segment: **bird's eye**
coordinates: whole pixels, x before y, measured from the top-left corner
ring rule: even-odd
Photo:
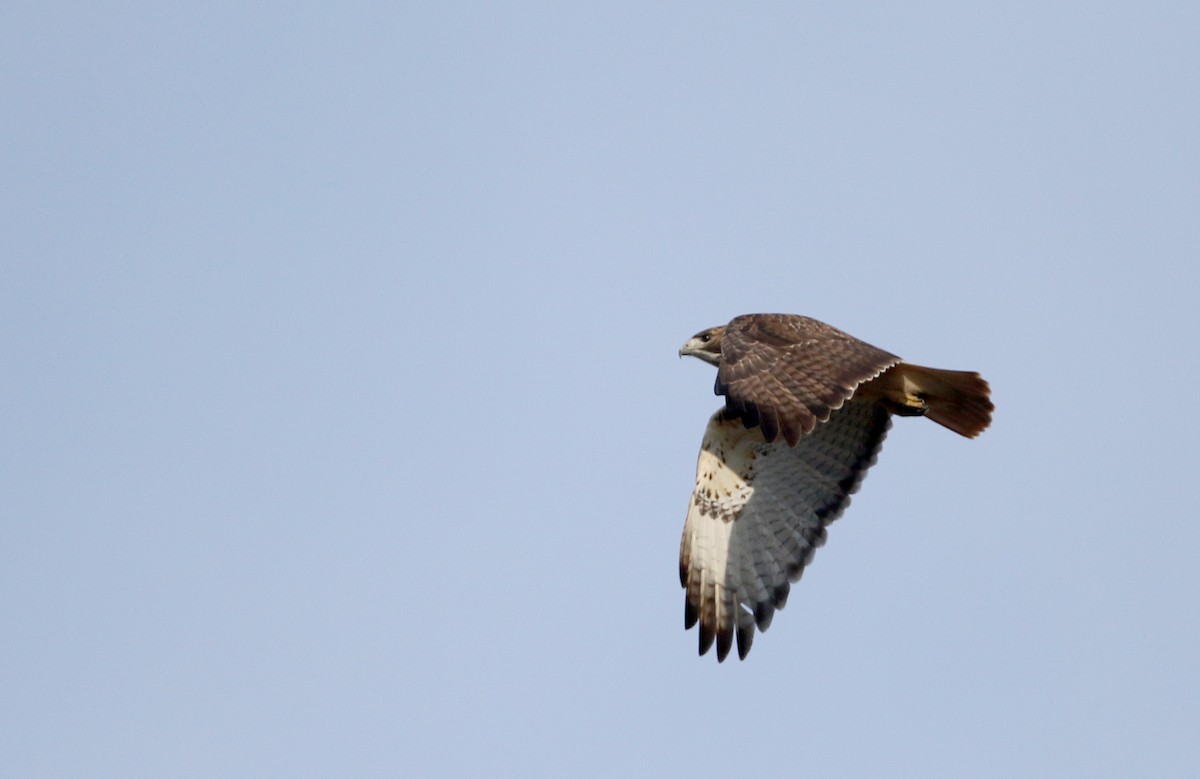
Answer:
[[[707,343],[711,340],[711,335],[707,333],[702,333],[699,337],[702,342]]]

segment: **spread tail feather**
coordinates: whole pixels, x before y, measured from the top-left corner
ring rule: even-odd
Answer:
[[[989,426],[994,406],[989,397],[991,387],[978,373],[936,369],[902,363],[887,372],[890,378],[897,380],[905,399],[902,404],[911,413],[921,414],[963,436],[973,438]],[[901,414],[905,413],[902,409],[896,411]]]

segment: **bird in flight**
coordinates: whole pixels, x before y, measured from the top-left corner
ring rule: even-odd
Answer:
[[[878,453],[894,416],[924,416],[961,435],[973,439],[990,424],[993,408],[988,383],[977,373],[919,367],[813,318],[783,314],[750,314],[699,332],[682,346],[679,356],[693,356],[718,367],[714,393],[725,396],[725,405],[709,419],[698,458],[696,480],[686,519],[680,551],[680,581],[685,590],[685,629],[699,624],[699,653],[703,655],[716,643],[718,661],[724,661],[736,639],[740,660],[749,653],[756,629],[765,632],[818,547],[826,541],[826,526],[842,514]]]

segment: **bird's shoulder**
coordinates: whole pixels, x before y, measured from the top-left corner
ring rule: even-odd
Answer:
[[[764,347],[785,348],[801,344],[830,340],[853,338],[844,332],[825,323],[807,316],[792,314],[761,313],[736,316],[727,326],[725,334],[727,342],[732,342],[733,347]]]

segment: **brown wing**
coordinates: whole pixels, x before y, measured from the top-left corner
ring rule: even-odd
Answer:
[[[781,314],[751,314],[737,317],[729,323],[724,333],[715,391],[726,396],[726,407],[748,427],[760,426],[766,441],[771,442],[780,434],[792,446],[850,398],[858,386],[900,361],[899,357],[877,348],[824,323],[807,317]]]

